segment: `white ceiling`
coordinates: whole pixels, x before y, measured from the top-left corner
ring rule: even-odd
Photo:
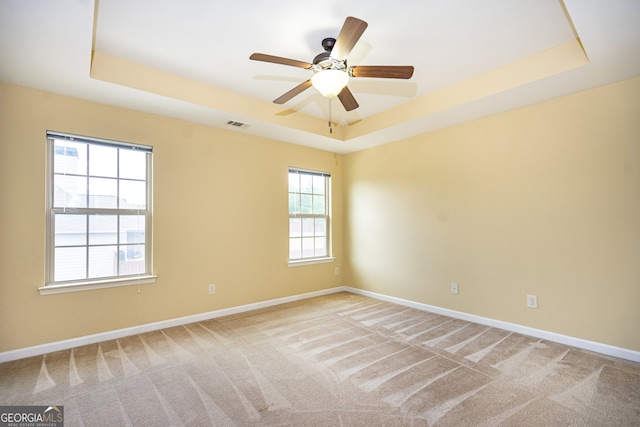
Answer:
[[[325,0],[316,4],[294,0],[54,0],[0,0],[0,81],[7,82],[115,106],[167,116],[340,153],[346,153],[590,88],[640,75],[640,0],[418,0],[393,2],[378,0]],[[321,40],[326,37],[336,37],[347,15],[359,18],[370,24],[349,56],[349,65],[413,65],[416,71],[410,80],[352,78],[349,86],[361,107],[347,114],[336,98],[330,103],[312,87],[280,107],[270,102],[311,76],[310,70],[248,60],[251,53],[258,52],[309,62],[322,51]],[[527,77],[517,75],[523,68],[504,68],[515,63],[535,64],[540,55],[578,38],[587,62]],[[143,66],[144,73],[156,70],[183,83],[158,90],[128,80],[115,71],[109,76],[92,67],[92,50],[101,58],[116,58],[129,66]],[[458,87],[463,90],[492,75],[516,82],[448,103],[442,101]],[[211,102],[180,92],[184,82],[193,82],[205,99],[211,88]],[[250,123],[249,127],[238,129],[226,125],[228,119]],[[329,113],[336,126],[332,135],[327,128]],[[501,69],[504,74],[490,74]]]

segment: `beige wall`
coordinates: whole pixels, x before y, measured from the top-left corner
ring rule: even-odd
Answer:
[[[343,284],[424,303],[640,351],[640,92],[640,79],[633,79],[353,154],[342,156],[165,118],[86,102],[10,85],[0,86],[0,352],[19,348],[333,287]],[[45,225],[45,130],[51,130],[154,145],[154,256],[157,284],[129,287],[44,296],[36,292],[44,279]],[[334,237],[335,263],[287,268],[286,169],[289,165],[330,171],[333,175]],[[526,294],[538,295],[539,310],[526,309]],[[460,283],[460,295],[449,294],[450,282]],[[207,296],[207,283],[217,283],[217,295]],[[332,274],[340,266],[345,277]]]
[[[345,221],[349,224],[345,240],[349,268],[344,283],[366,290],[634,350],[640,350],[640,79],[633,79],[345,156]],[[538,310],[526,308],[526,294],[538,295]],[[461,294],[452,296],[448,285],[457,281]]]
[[[261,301],[310,292],[342,285],[342,276],[334,276],[334,268],[343,264],[342,177],[342,156],[325,152],[175,120],[91,103],[10,85],[0,85],[0,351],[4,351]],[[156,284],[141,285],[140,298],[134,286],[43,296],[36,289],[44,284],[45,238],[45,134],[47,130],[146,144],[154,146],[154,269],[158,277]],[[288,245],[287,230],[287,166],[294,166],[331,172],[333,177],[334,251],[336,263],[287,268]],[[208,283],[217,284],[217,294],[209,297],[207,290]]]
[[[640,351],[640,79],[633,79],[345,156],[345,219],[348,225],[344,248],[350,256],[345,283],[354,287],[437,306],[630,349]],[[526,294],[538,295],[538,310],[526,308]],[[450,294],[449,283],[459,282],[460,295]]]

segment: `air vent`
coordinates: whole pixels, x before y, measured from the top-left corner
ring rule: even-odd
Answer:
[[[249,124],[232,120],[230,120],[225,123],[228,125],[240,128],[245,128],[250,126]]]

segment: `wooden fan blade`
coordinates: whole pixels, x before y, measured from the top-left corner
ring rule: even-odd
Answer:
[[[297,67],[307,69],[312,69],[312,64],[305,62],[286,58],[265,54],[259,53],[255,53],[250,56],[250,60],[254,60],[279,64]]]
[[[331,58],[340,61],[344,61],[364,32],[368,25],[365,21],[352,17],[347,17],[332,49],[330,54]]]
[[[349,68],[349,74],[354,77],[370,77],[385,78],[408,79],[412,77],[414,69],[414,66],[354,66]]]
[[[338,97],[344,107],[346,111],[351,111],[359,107],[359,105],[355,99],[351,91],[345,86],[342,91],[338,95]]]
[[[302,92],[312,86],[311,80],[309,79],[284,94],[272,102],[278,104],[283,104]]]

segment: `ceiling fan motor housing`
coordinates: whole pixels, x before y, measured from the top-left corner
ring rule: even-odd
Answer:
[[[325,51],[317,55],[313,60],[313,64],[318,67],[314,70],[317,72],[326,69],[331,69],[346,70],[347,66],[346,61],[338,61],[331,58],[331,52],[335,44],[336,40],[335,38],[326,38],[322,40],[322,46]]]

